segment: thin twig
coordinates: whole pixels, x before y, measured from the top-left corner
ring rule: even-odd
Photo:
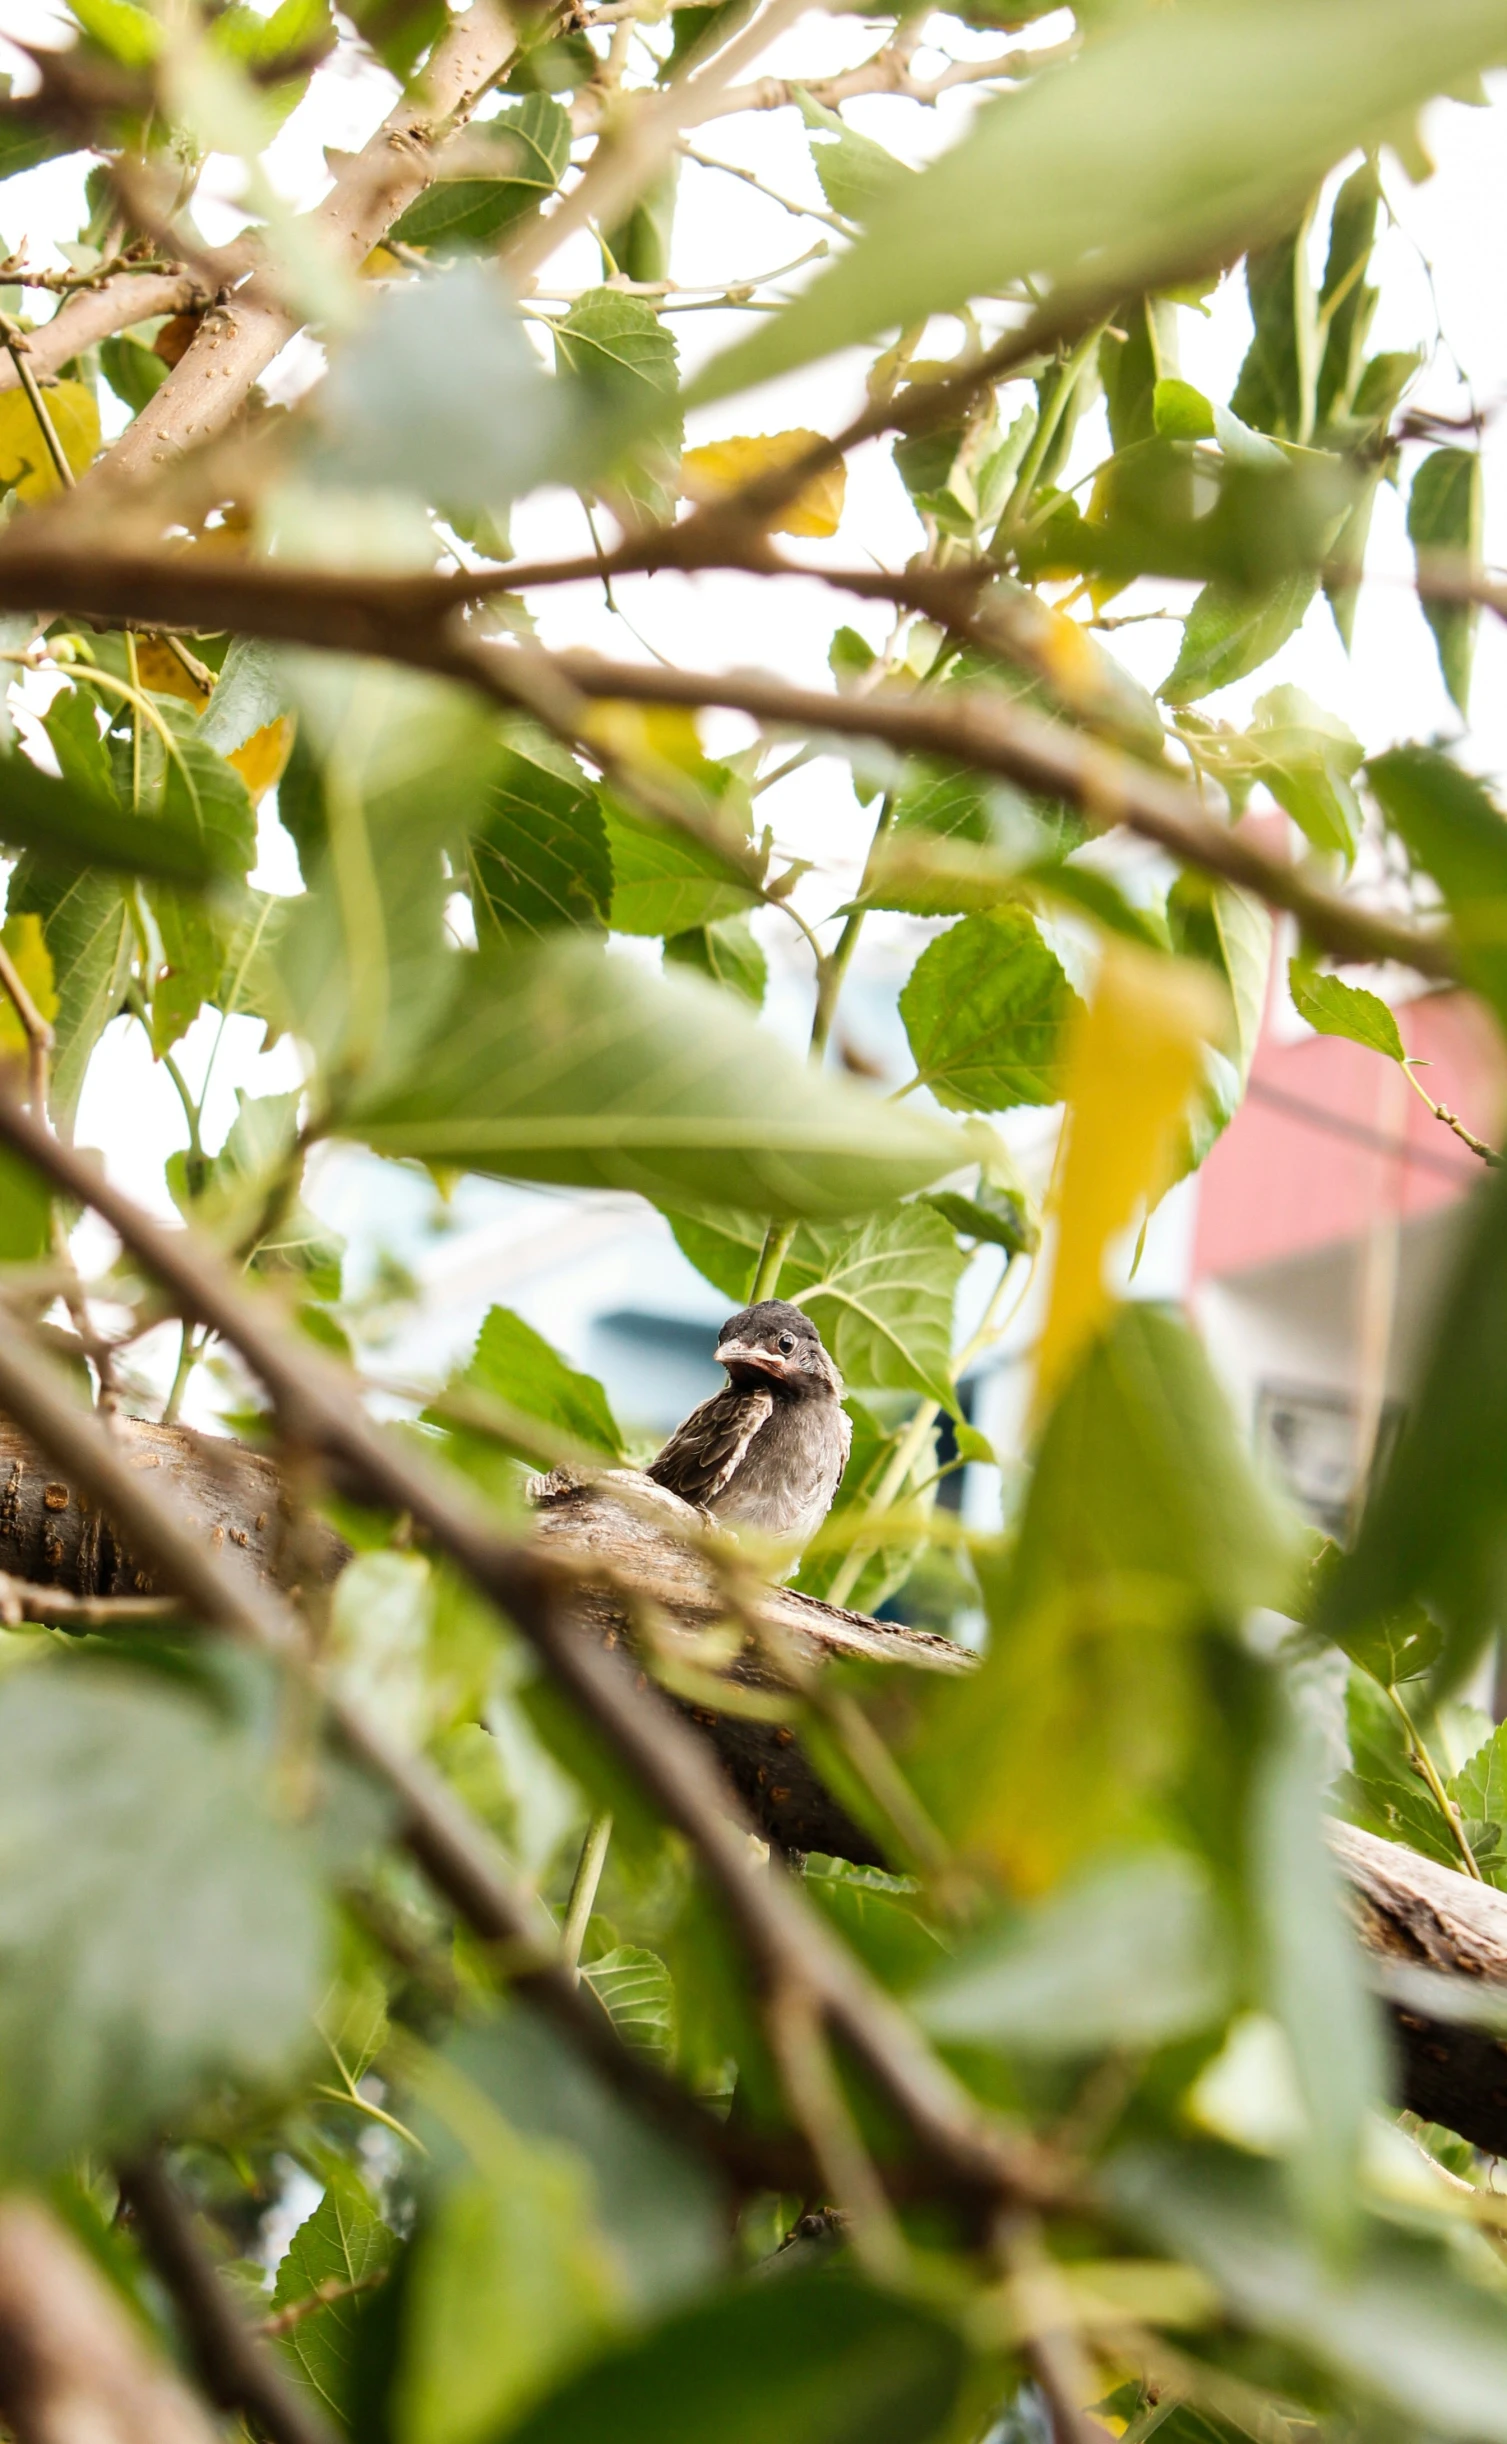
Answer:
[[[181,1607],[172,1597],[136,1596],[87,1596],[17,1578],[0,1572],[0,1623],[12,1630],[25,1623],[73,1631],[101,1631],[122,1630],[181,1617]]]
[[[31,363],[28,335],[13,318],[0,313],[0,338],[15,368],[19,382],[31,407],[49,457],[62,488],[69,492],[76,487],[76,477],[62,444]]]
[[[342,2280],[333,2278],[316,2286],[312,2291],[261,2319],[255,2331],[265,2339],[275,2339],[293,2331],[310,2316],[323,2308],[367,2293],[382,2286],[389,2278],[389,2268],[383,2267],[368,2274],[352,2279]]]
[[[27,1043],[30,1106],[40,1121],[46,1119],[48,1099],[49,1065],[55,1039],[53,1028],[41,1014],[4,944],[0,941],[0,987],[13,1008]]]

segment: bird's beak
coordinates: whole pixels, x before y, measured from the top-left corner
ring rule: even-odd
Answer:
[[[786,1363],[778,1353],[734,1338],[721,1342],[714,1353],[716,1361],[732,1372],[736,1370],[750,1370],[783,1379],[787,1372]]]

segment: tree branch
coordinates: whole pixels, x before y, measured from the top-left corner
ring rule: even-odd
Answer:
[[[377,1432],[352,1394],[350,1381],[237,1282],[217,1254],[185,1230],[166,1231],[0,1090],[0,1140],[110,1224],[129,1251],[165,1285],[184,1316],[196,1316],[240,1351],[271,1393],[285,1433],[359,1484],[367,1499],[408,1513],[512,1621],[635,1774],[665,1817],[690,1839],[745,1942],[765,1993],[801,1986],[902,2118],[938,2180],[971,2209],[1014,2198],[1037,2204],[1060,2194],[1058,2173],[1033,2145],[994,2125],[935,2056],[905,2012],[872,1980],[772,1861],[766,1873],[749,1872],[749,1824],[704,1744],[653,1689],[639,1689],[621,1656],[604,1651],[567,1618],[571,1579],[537,1550],[500,1535],[470,1493]],[[192,1607],[307,1672],[293,1615],[269,1589],[205,1555],[168,1501],[128,1469],[95,1420],[54,1387],[46,1362],[18,1328],[0,1342],[0,1406],[12,1411],[142,1542]],[[540,1957],[534,1922],[523,1923],[476,1827],[422,1762],[400,1753],[358,1709],[324,1691],[324,1703],[342,1741],[401,1799],[406,1845],[471,1923]],[[573,2019],[581,2001],[567,1974],[551,1965]]]
[[[47,2207],[14,2192],[0,2204],[0,2420],[20,2444],[193,2444],[215,2444],[215,2428],[172,2371],[150,2356],[142,2336],[107,2283]]]
[[[479,595],[516,582],[510,575],[370,580],[224,560],[197,567],[192,555],[105,554],[75,546],[53,527],[0,547],[0,607],[31,607],[37,602],[100,618],[234,627],[244,634],[387,658],[467,681],[503,704],[537,711],[541,686],[551,682],[581,696],[739,709],[759,721],[831,736],[862,736],[998,774],[1032,791],[1068,798],[1101,830],[1122,824],[1182,861],[1234,883],[1296,916],[1310,939],[1343,961],[1407,964],[1423,975],[1456,980],[1459,968],[1447,933],[1423,931],[1351,903],[1213,819],[1187,784],[1077,731],[980,690],[894,698],[819,692],[750,673],[703,673],[487,643],[442,616],[465,594]],[[866,591],[900,593],[906,580],[862,579]],[[580,563],[578,573],[594,573],[601,563]]]
[[[120,2193],[147,2254],[176,2307],[202,2385],[219,2408],[248,2413],[272,2444],[334,2444],[333,2430],[309,2397],[301,2391],[240,2311],[196,2231],[192,2214],[156,2156],[147,2156],[118,2172]]]
[[[119,274],[96,289],[75,292],[52,318],[28,334],[30,363],[42,376],[56,376],[64,364],[110,336],[148,318],[186,312],[207,301],[205,287],[197,274],[184,270],[158,274]],[[17,368],[8,355],[0,355],[0,392],[19,386]]]
[[[401,212],[423,191],[434,175],[436,141],[463,126],[475,105],[508,64],[516,48],[516,33],[498,0],[473,0],[469,10],[454,20],[428,65],[419,94],[400,100],[365,147],[343,168],[330,194],[304,218],[303,237],[355,273]],[[142,481],[180,453],[221,433],[240,411],[253,384],[300,326],[301,317],[276,296],[259,273],[209,311],[197,336],[154,396],[79,489],[91,493],[105,482]],[[135,319],[153,309],[143,304]]]

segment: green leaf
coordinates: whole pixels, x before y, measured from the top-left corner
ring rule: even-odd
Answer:
[[[1206,1716],[1199,1639],[1205,1629],[1232,1629],[1251,1605],[1283,1603],[1291,1564],[1288,1526],[1257,1481],[1224,1395],[1191,1333],[1167,1316],[1141,1305],[1124,1307],[1072,1376],[1046,1423],[1014,1550],[1002,1575],[985,1583],[993,1633],[984,1666],[965,1687],[940,1690],[907,1765],[942,1829],[993,1860],[1018,1892],[1046,1890],[1079,1861],[1111,1846],[1151,1837],[1161,1796],[1216,1729]]]
[[[1481,782],[1438,751],[1408,744],[1370,760],[1366,768],[1371,787],[1389,826],[1400,836],[1412,860],[1435,878],[1448,906],[1468,979],[1494,1004],[1499,1016],[1507,1013],[1507,822]]]
[[[937,2039],[1029,2054],[1090,2054],[1109,2047],[1148,2048],[1194,2033],[1220,2019],[1231,1986],[1230,1946],[1207,1871],[1186,1853],[1162,1849],[1103,1868],[1034,1909],[970,1939],[954,1960],[908,1999],[923,2027]]]
[[[1245,276],[1255,333],[1230,402],[1232,413],[1256,430],[1306,444],[1312,432],[1320,334],[1307,259],[1311,211],[1294,229],[1266,246],[1251,249],[1246,259]]]
[[[927,2444],[945,2426],[963,2380],[964,2346],[954,2326],[909,2300],[870,2289],[849,2273],[832,2270],[751,2284],[688,2310],[609,2353],[546,2402],[516,2432],[516,2444],[600,2444],[605,2435],[629,2444],[805,2444]]]
[[[68,880],[60,867],[26,855],[12,871],[7,906],[12,913],[33,913],[41,918],[59,1000],[49,1098],[54,1117],[65,1124],[75,1112],[90,1058],[106,1025],[119,1012],[137,942],[130,904],[115,879],[87,868]]]
[[[1372,1674],[1371,1661],[1362,1655],[1363,1669],[1350,1673],[1346,1696],[1346,1729],[1352,1766],[1341,1787],[1348,1819],[1386,1839],[1400,1842],[1448,1867],[1459,1867],[1459,1854],[1429,1790],[1410,1762],[1409,1746],[1393,1704]],[[1390,1658],[1369,1641],[1371,1655],[1385,1667]],[[1425,1738],[1432,1727],[1425,1716]]]
[[[1349,149],[1378,137],[1418,103],[1501,54],[1501,28],[1493,0],[1454,0],[1422,17],[1413,0],[1335,0],[1318,13],[1303,0],[1279,0],[1259,9],[1130,13],[1092,35],[1069,69],[1048,73],[980,110],[960,144],[874,206],[865,237],[780,315],[716,359],[694,386],[697,402],[721,397],[888,329],[899,329],[1025,278],[1048,290],[1058,319],[1181,277],[1189,260],[1218,261],[1287,215]]]
[[[289,709],[290,691],[277,650],[263,640],[238,636],[232,640],[209,702],[198,719],[196,735],[219,756],[227,757]]]
[[[595,1379],[568,1366],[548,1342],[511,1310],[493,1305],[482,1324],[472,1356],[458,1379],[462,1385],[491,1394],[600,1452],[607,1461],[620,1465],[624,1456],[621,1438],[603,1389]]]
[[[221,874],[245,871],[251,856],[242,857],[244,833],[197,819],[180,785],[170,789],[161,809],[128,814],[115,801],[102,751],[90,761],[91,788],[66,769],[63,779],[42,772],[20,751],[0,755],[0,840],[9,850],[34,852],[72,870],[82,864],[118,874],[155,876],[190,885],[202,884]],[[238,774],[229,777],[250,811]],[[51,714],[47,726],[56,746],[58,733]],[[75,699],[89,714],[89,701],[80,691]]]
[[[652,286],[670,277],[674,220],[679,184],[680,161],[677,155],[641,193],[627,218],[606,233],[606,248],[619,272],[628,280]]]
[[[451,2040],[446,2056],[515,2128],[560,2150],[581,2169],[589,2187],[596,2228],[623,2298],[640,2314],[658,2314],[718,2279],[727,2258],[727,2204],[717,2191],[704,2158],[684,2152],[624,2100],[573,2046],[562,2046],[551,2023],[516,2003],[480,2024],[462,2028]]]
[[[135,415],[147,406],[171,371],[165,360],[152,349],[128,334],[121,333],[105,339],[100,345],[100,367],[112,391]]]
[[[1283,685],[1257,699],[1247,741],[1256,757],[1255,773],[1316,848],[1337,851],[1352,864],[1365,818],[1352,783],[1364,759],[1361,744],[1343,722],[1326,712],[1294,686]]]
[[[610,793],[604,793],[603,811],[614,880],[610,920],[614,931],[648,936],[673,935],[717,923],[754,905],[759,896],[739,867],[711,846],[650,816],[640,817]]]
[[[792,90],[806,128],[812,162],[824,195],[831,209],[849,220],[863,223],[884,191],[915,175],[881,145],[848,125],[838,113],[820,104],[799,84]]]
[[[855,1232],[801,1226],[785,1257],[774,1293],[809,1311],[846,1381],[863,1388],[917,1391],[954,1407],[950,1374],[953,1301],[964,1263],[951,1230],[925,1201],[875,1214]],[[672,1226],[683,1251],[730,1299],[747,1300],[765,1235],[755,1215],[724,1212],[699,1217],[671,1214]]]
[[[1483,469],[1479,453],[1451,447],[1435,450],[1418,465],[1409,495],[1407,529],[1413,547],[1420,585],[1468,581],[1480,574],[1483,518]],[[1441,673],[1451,700],[1464,718],[1467,713],[1479,605],[1422,596],[1421,608],[1433,634]]]
[[[1341,1896],[1339,1875],[1325,1843],[1321,1799],[1325,1765],[1318,1737],[1278,1686],[1271,1722],[1257,1762],[1252,1797],[1250,1852],[1254,1905],[1262,1936],[1263,1983],[1267,2004],[1285,2032],[1306,2120],[1305,2140],[1289,2162],[1295,2197],[1307,2223],[1324,2245],[1339,2250],[1353,2237],[1362,2147],[1369,2114],[1384,2097],[1386,2068],[1375,2006],[1365,1984],[1357,1937]]]
[[[482,2444],[505,2431],[610,2332],[620,2313],[620,2289],[592,2220],[587,2168],[556,2144],[535,2144],[488,2110],[475,2148],[477,2168],[449,2185],[415,2242],[405,2285],[402,2355],[396,2387],[397,2430],[408,2444]]]
[[[1322,974],[1296,957],[1288,963],[1289,990],[1296,1011],[1320,1034],[1345,1037],[1401,1064],[1407,1056],[1392,1009],[1369,990],[1348,985],[1338,976]]]
[[[577,460],[584,474],[605,470],[633,510],[661,517],[672,517],[676,498],[673,473],[666,460],[679,457],[682,430],[677,349],[673,336],[645,300],[605,287],[586,292],[555,325],[555,348],[566,416],[573,416],[579,436]]]
[[[1207,2272],[1241,2324],[1286,2343],[1349,2388],[1437,2435],[1500,2444],[1507,2435],[1507,2317],[1500,2299],[1454,2264],[1448,2247],[1373,2223],[1353,2257],[1336,2264],[1293,2227],[1278,2171],[1224,2151],[1137,2147],[1116,2156],[1105,2177],[1120,2210],[1161,2245]]]
[[[1316,417],[1321,426],[1350,411],[1361,378],[1363,354],[1377,300],[1377,292],[1359,277],[1371,254],[1382,193],[1376,160],[1369,157],[1343,183],[1333,205],[1327,261],[1319,302],[1324,344],[1316,388]]]
[[[1199,594],[1187,618],[1175,665],[1158,692],[1165,702],[1175,705],[1189,704],[1248,675],[1270,659],[1299,628],[1317,589],[1318,577],[1313,570],[1299,568],[1256,593],[1215,580]]]
[[[279,2351],[295,2377],[343,2424],[350,2420],[356,2352],[356,2326],[364,2292],[377,2287],[392,2265],[398,2243],[356,2181],[332,2183],[311,2215],[297,2229],[277,2270],[272,2299],[273,2313],[313,2298],[326,2287],[349,2286],[350,2296],[330,2300],[312,2310],[279,2339]]]
[[[402,82],[407,81],[421,57],[445,30],[449,18],[443,0],[346,0],[343,12],[385,67]]]
[[[756,1008],[763,1005],[768,979],[768,962],[746,916],[734,915],[665,938],[663,957],[666,965],[686,967],[725,987]]]
[[[296,1275],[309,1297],[334,1301],[341,1295],[343,1240],[296,1196],[272,1198],[295,1147],[301,1092],[251,1097],[238,1087],[236,1117],[218,1154],[196,1164],[186,1152],[174,1152],[166,1166],[166,1184],[184,1215],[238,1250],[265,1221],[270,1198],[274,1216],[270,1229],[255,1239],[246,1262],[259,1274]]]
[[[955,1407],[951,1376],[952,1311],[964,1263],[950,1227],[926,1205],[917,1202],[874,1215],[855,1233],[845,1237],[822,1231],[799,1232],[780,1276],[778,1295],[794,1298],[812,1317],[845,1378],[863,1388],[913,1389]],[[820,1268],[811,1280],[804,1278],[812,1264]]]
[[[675,2049],[675,1994],[668,1967],[657,1954],[641,1947],[619,1945],[583,1965],[582,1978],[596,1996],[625,2046],[666,2066],[673,2061]]]
[[[724,1203],[799,1218],[827,1219],[872,1210],[958,1166],[962,1141],[941,1124],[885,1106],[800,1061],[742,1015],[728,995],[698,981],[657,977],[618,957],[563,939],[498,963],[482,955],[463,962],[464,981],[440,1040],[428,1046],[406,1080],[348,1113],[341,1128],[384,1153],[512,1177],[634,1189],[668,1208]]]
[[[1447,1783],[1448,1794],[1460,1809],[1485,1881],[1502,1890],[1507,1884],[1507,1849],[1501,1837],[1507,1829],[1507,1726],[1500,1725]],[[1482,1832],[1498,1834],[1497,1840],[1481,1839]]]
[[[136,5],[134,0],[69,0],[70,10],[86,36],[102,50],[128,68],[148,67],[158,56],[164,41],[162,28],[148,11]]]
[[[1011,1255],[1034,1254],[1040,1242],[1040,1225],[1024,1188],[1004,1188],[982,1179],[976,1189],[967,1195],[954,1191],[931,1192],[922,1199],[942,1216],[960,1236],[1005,1247]]]
[[[14,1672],[0,1684],[0,2156],[13,2167],[43,2168],[84,2147],[107,2154],[130,2146],[227,2082],[260,2087],[288,2077],[306,2047],[309,2019],[324,1977],[322,1909],[306,1844],[274,1811],[265,1760],[240,1733],[179,1690],[117,1668],[71,1660]]]
[[[542,936],[563,926],[594,932],[605,930],[613,891],[612,863],[598,795],[581,766],[547,735],[528,723],[510,725],[507,745],[485,793],[485,815],[470,833],[467,849],[472,901],[480,932],[488,918],[503,935]]]
[[[1364,1514],[1353,1551],[1336,1566],[1317,1608],[1317,1626],[1343,1644],[1359,1629],[1423,1603],[1448,1633],[1439,1676],[1448,1684],[1462,1676],[1497,1625],[1507,1548],[1507,1494],[1499,1459],[1507,1443],[1507,1174],[1496,1173],[1478,1196],[1468,1238],[1458,1257],[1418,1385],[1393,1454]]]
[[[49,1183],[7,1148],[0,1156],[0,1264],[32,1264],[46,1257],[52,1249],[52,1204]]]
[[[468,159],[466,176],[436,179],[400,216],[390,233],[402,244],[447,249],[487,245],[557,187],[569,160],[572,127],[568,111],[545,94],[531,94],[519,104],[506,107],[490,120],[473,125],[468,140],[473,155],[495,146],[498,167],[494,175],[478,174],[474,161]]]
[[[1153,429],[1157,435],[1174,440],[1213,439],[1215,431],[1214,412],[1207,398],[1192,385],[1178,378],[1164,378],[1156,382],[1153,403]]]
[[[437,506],[497,511],[548,472],[565,472],[576,438],[570,410],[525,338],[514,300],[495,268],[471,261],[449,271],[386,289],[360,331],[334,357],[321,394],[322,423],[328,438],[318,467],[340,486],[386,488],[421,496]],[[437,364],[445,366],[444,382],[432,378]]]
[[[1026,909],[1006,907],[965,918],[938,937],[922,954],[900,996],[900,1010],[921,1080],[948,1109],[989,1112],[1024,1104],[1052,1104],[1060,1099],[1067,1032],[1077,1003],[1060,966]]]
[[[1100,343],[1098,357],[1113,450],[1118,453],[1150,438],[1161,427],[1157,395],[1164,389],[1174,393],[1190,387],[1179,382],[1176,311],[1170,300],[1140,297],[1122,311],[1113,330],[1106,331]]]

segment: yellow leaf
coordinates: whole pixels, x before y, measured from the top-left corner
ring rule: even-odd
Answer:
[[[601,699],[592,706],[582,724],[582,737],[630,763],[667,765],[680,772],[695,773],[703,765],[704,755],[693,712],[683,707],[642,705],[624,700]]]
[[[44,937],[41,917],[33,913],[11,915],[0,930],[0,940],[38,1012],[49,1023],[56,1019],[59,1004],[51,955]],[[21,1021],[9,997],[0,992],[0,1052],[25,1056],[28,1047]]]
[[[1175,1160],[1179,1128],[1203,1072],[1204,1046],[1220,1038],[1228,1014],[1213,976],[1192,962],[1176,961],[1116,940],[1106,944],[1092,997],[1077,1024],[1068,1064],[1068,1133],[1048,1315],[1037,1355],[1037,1406],[1048,1403],[1112,1306],[1104,1268],[1111,1243],[1168,1186]]]
[[[21,500],[32,502],[57,494],[62,488],[36,415],[23,390],[15,389],[0,393],[0,486],[13,486]],[[79,382],[61,381],[43,391],[45,406],[66,458],[75,475],[81,475],[93,459],[100,445],[100,417],[93,393]]]
[[[282,715],[256,732],[230,754],[227,760],[242,776],[254,806],[280,778],[287,764],[294,738],[294,719],[292,715]]]
[[[813,430],[797,429],[773,435],[731,438],[685,452],[681,464],[682,495],[698,505],[713,504],[756,477],[786,466],[826,438]],[[770,522],[771,531],[802,537],[828,537],[835,533],[844,507],[846,468],[840,461],[813,478]]]
[[[155,638],[139,638],[136,647],[137,676],[141,686],[151,692],[173,696],[201,708],[208,702],[208,692],[200,688],[165,642]]]

